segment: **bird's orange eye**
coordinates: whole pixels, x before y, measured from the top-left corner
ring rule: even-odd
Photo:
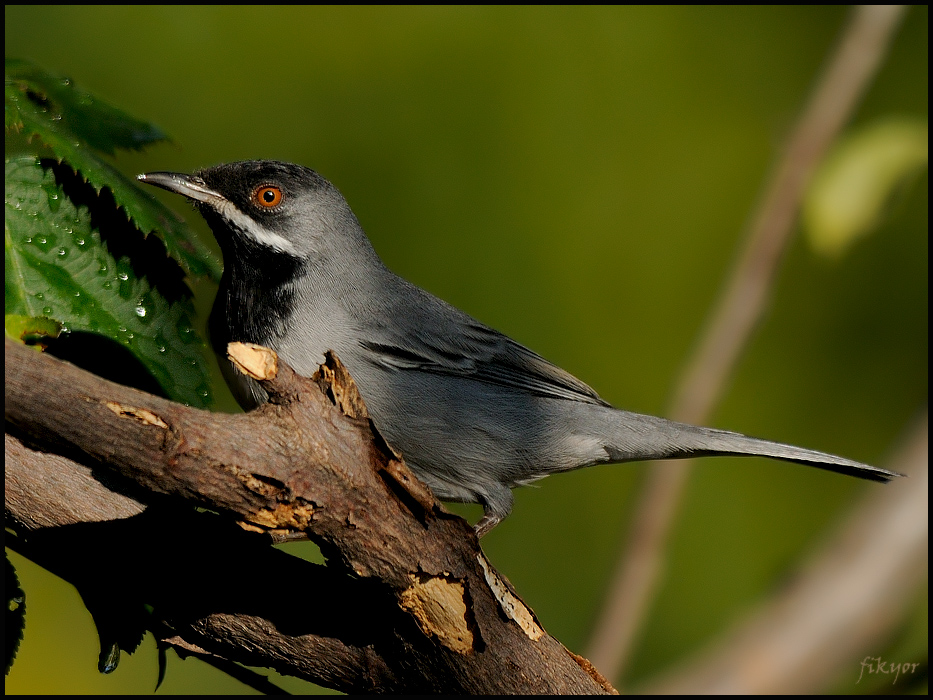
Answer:
[[[254,193],[254,199],[257,204],[264,208],[270,209],[275,207],[282,201],[282,192],[280,188],[270,185],[266,185],[256,189]]]

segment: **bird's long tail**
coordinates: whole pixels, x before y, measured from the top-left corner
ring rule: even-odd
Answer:
[[[616,422],[620,427],[614,432],[618,437],[616,444],[605,447],[610,461],[615,462],[670,458],[674,459],[702,456],[729,455],[761,456],[799,463],[874,481],[887,482],[902,474],[826,453],[786,444],[768,441],[733,432],[694,426],[645,415],[620,411],[624,416]]]

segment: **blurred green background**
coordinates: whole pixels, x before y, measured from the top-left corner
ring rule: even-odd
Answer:
[[[667,8],[493,8],[77,7],[6,6],[6,56],[29,59],[170,133],[174,143],[117,158],[122,171],[181,170],[252,157],[300,162],[319,171],[342,190],[385,261],[392,269],[568,369],[621,408],[664,415],[673,386],[719,291],[771,166],[848,14],[845,7]],[[717,426],[880,463],[927,399],[927,174],[899,194],[882,224],[834,261],[818,255],[798,236],[784,261],[772,304],[711,423]],[[864,490],[881,487],[810,469],[762,460],[707,459],[695,470],[674,535],[665,581],[625,680],[641,681],[697,649],[769,592]],[[552,478],[516,492],[514,515],[483,541],[484,549],[556,638],[581,653],[615,562],[644,466],[603,466]],[[16,557],[28,605],[26,637],[5,689],[15,693],[146,693],[156,685],[157,664],[151,638],[110,677],[96,673],[97,640],[89,617],[71,587]],[[850,128],[895,115],[927,119],[927,8],[911,8]],[[180,661],[170,653],[162,693],[241,692],[244,687],[196,661]],[[926,660],[926,591],[919,591],[914,618],[893,638],[879,639],[877,654],[900,648],[901,660]],[[202,221],[176,197],[164,199],[210,238]],[[839,680],[842,693],[871,689],[853,684],[860,667],[853,659],[852,678]],[[210,308],[212,290],[199,286],[200,309]],[[296,692],[308,687],[286,679],[282,684]],[[459,508],[473,520],[480,509]]]

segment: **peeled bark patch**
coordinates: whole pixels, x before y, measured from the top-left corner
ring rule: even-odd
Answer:
[[[509,618],[516,622],[523,631],[531,640],[536,641],[545,635],[544,631],[538,624],[529,608],[516,596],[508,588],[499,578],[489,565],[484,556],[480,554],[477,559],[484,573],[487,582],[494,594],[502,612]]]
[[[460,654],[472,652],[474,639],[467,622],[467,606],[465,598],[465,589],[462,583],[443,576],[417,575],[409,574],[413,584],[400,595],[400,606],[412,614],[423,632],[427,635],[436,637],[441,644]]]

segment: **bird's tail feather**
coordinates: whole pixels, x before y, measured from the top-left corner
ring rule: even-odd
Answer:
[[[621,422],[620,438],[616,445],[606,447],[611,461],[634,461],[646,459],[683,458],[724,455],[761,456],[799,463],[874,481],[887,482],[902,474],[826,453],[787,444],[758,439],[738,433],[690,425],[645,415],[622,412],[625,416]]]

